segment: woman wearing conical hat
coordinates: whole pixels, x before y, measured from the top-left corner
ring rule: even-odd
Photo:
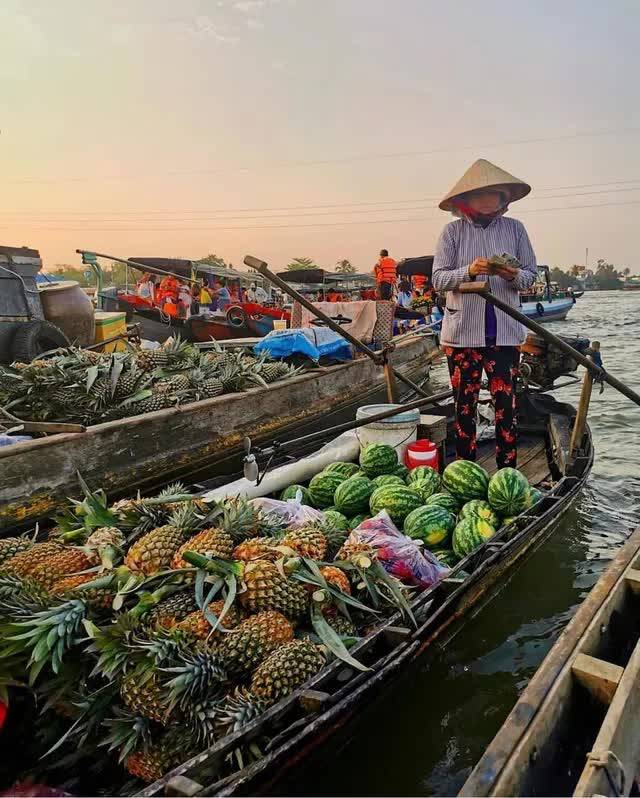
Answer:
[[[442,324],[441,342],[446,353],[456,406],[456,451],[459,458],[476,460],[476,433],[475,418],[482,373],[486,372],[495,408],[496,432],[496,458],[498,467],[516,466],[517,455],[516,444],[515,384],[519,361],[519,346],[526,338],[525,328],[476,294],[456,291],[462,283],[478,279],[489,280],[491,292],[517,309],[520,305],[519,292],[533,284],[536,277],[536,258],[524,226],[519,220],[504,216],[509,204],[526,196],[532,188],[526,183],[485,160],[481,159],[474,163],[440,203],[439,207],[459,218],[445,226],[438,241],[433,267],[433,283],[435,290],[447,292],[445,316]],[[493,255],[509,254],[519,261],[521,268],[506,266],[498,268],[488,265]]]

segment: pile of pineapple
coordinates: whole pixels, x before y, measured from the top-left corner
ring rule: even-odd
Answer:
[[[295,375],[298,370],[288,364],[268,359],[267,353],[256,357],[241,350],[229,351],[217,346],[204,353],[192,345],[172,337],[161,347],[154,350],[131,349],[126,352],[107,354],[76,348],[62,350],[53,356],[28,363],[15,363],[11,366],[0,366],[0,405],[21,419],[35,421],[77,422],[88,425],[159,410],[169,407],[268,384]]]
[[[364,668],[348,651],[367,629],[401,609],[410,615],[407,589],[381,567],[374,550],[346,541],[347,533],[325,522],[287,529],[240,497],[207,504],[176,483],[154,497],[109,503],[102,491],[91,493],[84,483],[85,499],[71,502],[45,540],[27,536],[0,540],[0,701],[15,702],[17,696],[32,695],[42,716],[36,725],[42,738],[42,768],[54,767],[63,755],[98,762],[117,759],[131,775],[150,783],[195,754],[239,730],[310,679],[335,657]],[[259,741],[237,745],[225,764],[229,774],[261,755]]]

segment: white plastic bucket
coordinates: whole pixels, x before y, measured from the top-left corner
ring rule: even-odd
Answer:
[[[396,415],[367,424],[356,430],[361,447],[373,442],[388,444],[396,449],[400,463],[404,463],[404,456],[407,445],[417,439],[417,431],[421,411],[417,408],[404,411]],[[357,409],[356,420],[362,420],[400,406],[395,404],[378,404],[363,406]]]

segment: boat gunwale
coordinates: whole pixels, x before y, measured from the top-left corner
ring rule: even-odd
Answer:
[[[259,386],[239,392],[228,393],[215,397],[133,416],[88,426],[83,433],[58,433],[0,448],[0,460],[13,457],[26,452],[76,439],[78,435],[91,436],[115,429],[135,428],[149,419],[153,420],[213,408],[245,398],[263,394],[264,392],[278,390],[284,386],[288,388],[298,383],[304,383],[343,371],[363,362],[363,358],[355,358],[350,361],[329,366],[319,366],[308,371],[264,386]],[[434,343],[435,336],[427,334],[399,342],[395,350],[412,345],[427,339]],[[407,360],[399,366],[410,366],[411,362]],[[439,352],[436,345],[431,352],[435,355]],[[380,371],[380,382],[384,379],[383,371]],[[423,355],[430,354],[426,350]]]
[[[427,643],[420,641],[420,631],[423,635],[452,607],[456,607],[465,596],[487,576],[487,571],[512,554],[512,563],[549,537],[542,537],[545,531],[551,529],[560,509],[565,512],[582,488],[592,467],[594,454],[590,430],[587,426],[587,456],[582,458],[582,468],[579,475],[563,475],[549,496],[567,490],[543,510],[544,499],[531,509],[535,510],[540,504],[540,514],[509,540],[491,553],[492,543],[503,542],[496,536],[468,555],[451,569],[450,578],[472,562],[480,561],[468,578],[452,591],[447,593],[442,581],[421,593],[411,604],[412,613],[428,612],[438,593],[445,593],[442,603],[423,622],[421,626],[373,664],[372,669],[377,672],[379,661],[391,659],[383,668],[393,670],[408,659],[417,657],[455,618],[447,619],[429,635]],[[171,778],[188,775],[193,768],[221,761],[239,741],[257,736],[262,728],[297,706],[303,693],[321,688],[324,683],[336,677],[340,669],[346,667],[339,661],[334,661],[326,666],[315,676],[235,734],[230,735],[168,773],[160,780],[146,787],[135,795],[148,796],[160,795]],[[321,719],[323,729],[334,717],[356,702],[354,696],[359,696],[379,682],[377,675],[368,680],[365,673],[353,673],[341,688],[328,698],[329,708],[315,717],[308,715],[306,727],[299,734],[282,741],[279,748],[266,754],[261,760],[232,775],[205,786],[203,794],[235,795],[237,788],[259,778],[261,773],[285,754],[282,748],[301,744],[309,734],[309,727]],[[396,627],[403,616],[398,612],[377,626],[350,649],[350,653],[357,658],[359,653],[368,652],[390,627]],[[319,740],[307,742],[305,750],[311,750],[323,741],[328,733]],[[333,724],[335,729],[347,721],[349,714]],[[532,537],[530,546],[523,545],[528,537]],[[503,538],[509,528],[504,528],[500,534]],[[551,457],[557,454],[548,448]]]

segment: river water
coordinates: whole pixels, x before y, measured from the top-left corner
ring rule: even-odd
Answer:
[[[426,655],[398,680],[386,686],[350,726],[338,733],[321,758],[280,788],[290,795],[455,795],[496,732],[545,655],[640,516],[640,448],[639,444],[640,410],[608,386],[601,396],[595,390],[589,415],[596,449],[595,467],[585,489],[570,511],[563,516],[550,540],[521,566],[510,572],[498,595],[442,650]],[[640,365],[635,343],[640,339],[640,292],[588,292],[577,303],[565,321],[548,324],[550,330],[567,335],[580,334],[601,342],[604,367],[640,392]],[[576,403],[580,385],[556,391],[557,398]],[[434,374],[436,384],[447,379],[443,371]]]

